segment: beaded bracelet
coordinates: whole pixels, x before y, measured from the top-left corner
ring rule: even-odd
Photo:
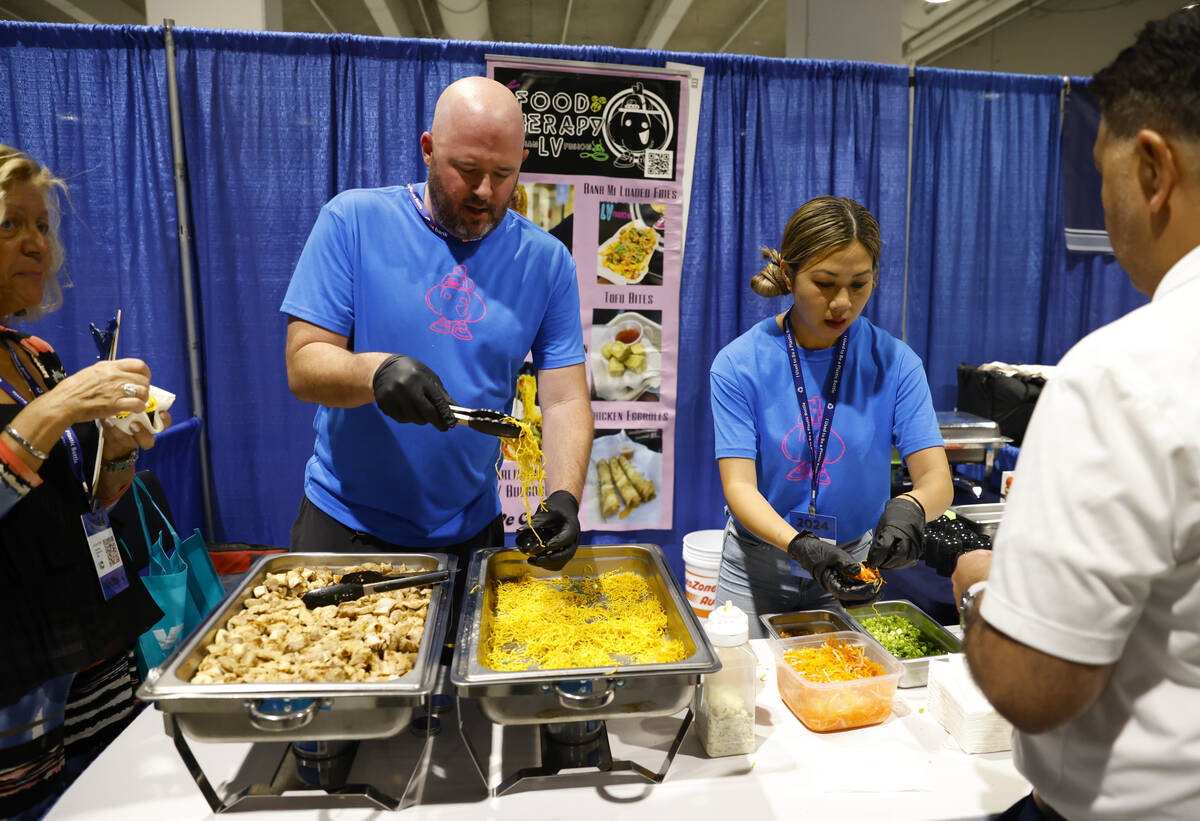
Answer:
[[[44,461],[48,459],[48,454],[37,447],[27,440],[10,425],[6,425],[4,431],[19,445],[31,455],[40,460]]]
[[[111,460],[102,461],[102,470],[109,472],[118,472],[123,471],[135,465],[139,454],[139,448],[134,449]]]

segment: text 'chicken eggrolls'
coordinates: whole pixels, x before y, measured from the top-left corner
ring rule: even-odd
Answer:
[[[627,477],[634,486],[643,502],[650,501],[656,497],[656,491],[653,482],[645,478],[634,468],[629,460],[623,454],[617,457],[620,465],[624,471]]]
[[[620,501],[617,495],[610,469],[606,462],[599,459],[596,463],[598,479],[598,486],[600,497],[601,513],[603,517],[607,518],[617,513],[620,508]]]
[[[609,457],[608,464],[617,490],[626,506],[620,515],[623,519],[640,504],[640,497],[621,467],[616,457]]]

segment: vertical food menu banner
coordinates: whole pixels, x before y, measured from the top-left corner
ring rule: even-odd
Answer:
[[[680,280],[691,154],[686,134],[689,105],[699,105],[696,79],[683,70],[489,56],[488,75],[513,90],[523,109],[529,154],[522,167],[520,186],[511,205],[566,244],[576,261],[595,435],[579,513],[583,530],[671,529],[672,525]],[[509,531],[523,523],[525,511],[508,452],[501,468],[500,494]],[[513,416],[540,421],[534,373],[528,362],[515,388]]]

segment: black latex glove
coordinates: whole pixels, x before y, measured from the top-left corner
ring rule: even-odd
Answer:
[[[438,376],[422,362],[414,358],[399,354],[394,354],[386,359],[377,369],[373,377],[373,387],[377,406],[388,416],[400,423],[433,424],[439,431],[446,431],[457,423],[450,409],[450,399]]]
[[[852,604],[870,603],[880,595],[880,585],[854,578],[860,571],[860,564],[851,557],[845,547],[857,544],[857,540],[834,546],[818,538],[809,531],[803,530],[788,545],[788,555],[810,573],[821,587],[841,602]]]
[[[924,562],[941,576],[950,577],[954,570],[959,556],[966,552],[977,549],[991,549],[991,540],[979,533],[959,519],[952,520],[944,516],[927,525],[924,546]]]
[[[865,563],[874,568],[905,568],[914,565],[924,554],[925,513],[918,501],[906,496],[897,496],[887,502],[874,530],[873,540]]]
[[[530,522],[517,530],[515,538],[517,547],[529,555],[528,563],[554,571],[560,571],[573,556],[578,545],[580,534],[578,515],[579,502],[567,490],[558,490],[548,496],[534,513]]]

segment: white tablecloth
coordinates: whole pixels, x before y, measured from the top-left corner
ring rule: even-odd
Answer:
[[[434,738],[430,759],[418,766],[417,803],[402,810],[404,819],[520,820],[561,818],[584,819],[755,819],[814,817],[914,819],[979,819],[1005,808],[1029,791],[1029,784],[1015,771],[1009,752],[967,756],[925,710],[925,688],[899,689],[892,717],[877,726],[821,735],[807,730],[778,698],[768,642],[755,640],[763,682],[757,701],[757,747],[750,755],[708,759],[691,729],[661,785],[637,782],[612,783],[613,775],[581,771],[538,782],[527,781],[497,797],[489,798],[457,732],[453,710],[442,713],[442,732]],[[48,819],[120,819],[127,821],[215,817],[162,727],[162,714],[150,707],[101,755],[51,810]],[[393,739],[362,743],[350,781],[365,780],[398,797],[419,759],[421,739],[404,731]],[[619,719],[606,722],[613,754],[657,771],[683,714],[673,717]],[[226,784],[270,780],[245,775],[282,755],[284,744],[189,743],[209,778],[221,792]],[[463,718],[475,746],[490,763],[493,783],[513,772],[534,744],[534,728],[493,726],[468,704]],[[239,818],[369,819],[387,814],[367,807],[282,808],[301,793],[292,793],[265,800],[264,809],[236,813]]]

